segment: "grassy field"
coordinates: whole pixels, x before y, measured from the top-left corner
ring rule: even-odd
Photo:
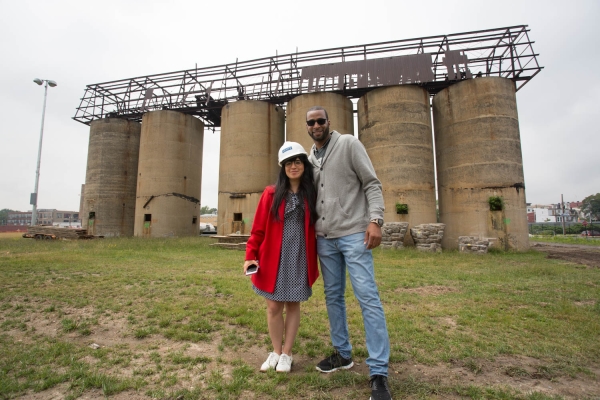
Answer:
[[[264,300],[254,294],[248,279],[242,274],[243,252],[211,248],[212,239],[206,237],[157,239],[122,238],[85,241],[37,241],[7,234],[0,236],[0,398],[41,398],[53,391],[66,399],[112,397],[142,399],[367,399],[370,393],[361,312],[348,284],[348,317],[357,368],[324,376],[313,368],[331,349],[321,278],[315,283],[313,297],[302,305],[301,327],[294,349],[294,365],[291,374],[257,372],[269,349]],[[544,254],[533,251],[519,254],[495,252],[482,256],[456,253],[426,254],[409,249],[397,252],[375,249],[376,277],[387,318],[391,344],[390,383],[395,398],[551,399],[566,398],[600,398],[600,270],[547,259]]]
[[[587,237],[579,235],[557,235],[553,236],[545,235],[535,235],[530,238],[531,241],[551,243],[568,244],[572,244],[590,246],[600,246],[600,237]]]

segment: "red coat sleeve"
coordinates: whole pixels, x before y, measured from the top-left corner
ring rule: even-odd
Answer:
[[[250,237],[247,242],[246,247],[246,260],[259,260],[259,250],[265,238],[265,233],[267,229],[267,225],[270,221],[270,211],[274,198],[274,187],[266,187],[262,194],[257,207],[254,218]]]
[[[285,201],[283,201],[278,210],[280,218],[277,222],[270,211],[274,200],[274,187],[269,185],[264,191],[257,207],[251,231],[251,235],[246,246],[246,260],[257,259],[260,267],[258,272],[251,277],[253,284],[259,289],[270,293],[274,292],[279,265],[283,233],[283,223],[284,217]]]

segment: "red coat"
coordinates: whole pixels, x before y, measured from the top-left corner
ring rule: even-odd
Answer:
[[[267,186],[264,191],[259,201],[253,223],[250,237],[246,246],[246,260],[258,260],[260,268],[258,272],[252,276],[252,282],[259,289],[266,292],[274,293],[280,259],[283,234],[285,203],[285,198],[279,208],[280,221],[276,221],[271,212],[275,190],[273,186]],[[317,263],[316,240],[314,225],[310,224],[310,213],[307,201],[305,199],[305,240],[306,256],[308,267],[308,285],[312,287],[319,275]]]

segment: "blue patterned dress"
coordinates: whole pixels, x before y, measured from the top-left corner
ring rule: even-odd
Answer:
[[[269,293],[261,290],[253,286],[254,291],[258,294],[270,300],[282,302],[298,302],[308,300],[312,293],[312,289],[308,284],[306,251],[304,225],[305,212],[304,207],[304,202],[300,200],[296,194],[288,192],[286,199],[282,244],[277,278],[274,293]]]

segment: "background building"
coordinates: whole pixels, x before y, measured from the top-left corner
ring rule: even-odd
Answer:
[[[68,211],[52,209],[38,209],[38,225],[48,225],[64,227],[81,227],[80,215],[78,211]],[[27,226],[31,225],[32,211],[23,212],[17,211],[8,213],[7,225],[12,225]]]

